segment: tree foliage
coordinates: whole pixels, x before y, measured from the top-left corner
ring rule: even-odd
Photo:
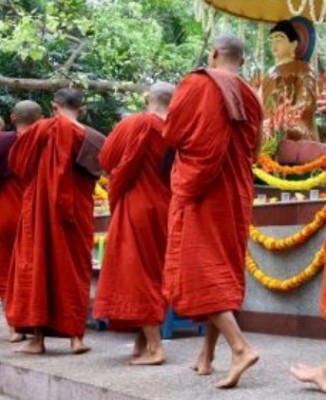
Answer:
[[[179,77],[191,68],[201,41],[202,30],[200,24],[196,23],[192,16],[191,2],[187,5],[182,1],[163,0],[159,2],[146,0],[136,1],[122,0],[118,1],[73,0],[0,0],[0,74],[10,77],[49,79],[67,78],[87,89],[89,80],[109,79],[116,82],[123,81],[148,84],[158,79],[165,80],[178,81]],[[117,94],[94,95],[90,92],[89,97],[93,112],[88,115],[98,115],[97,119],[90,122],[99,128],[107,130],[122,112],[135,109],[140,105],[140,96],[131,92],[128,97]],[[3,89],[0,92],[0,105],[2,114],[6,114],[18,98],[33,98],[40,101],[48,114],[51,93],[21,92]]]

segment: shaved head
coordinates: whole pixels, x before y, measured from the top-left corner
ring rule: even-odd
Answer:
[[[28,100],[24,100],[17,103],[13,109],[12,114],[13,123],[17,126],[18,125],[23,125],[28,126],[33,124],[37,121],[42,117],[42,110],[39,104],[33,101]]]
[[[165,82],[161,81],[154,84],[151,87],[147,97],[148,101],[148,103],[152,102],[156,102],[157,103],[163,107],[168,107],[173,95],[175,90],[175,86],[167,82]]]
[[[210,63],[214,62],[214,59],[220,58],[220,60],[239,67],[242,65],[244,57],[244,45],[242,41],[235,36],[231,35],[224,35],[219,37],[218,37],[214,45],[211,55],[210,59]]]
[[[82,92],[76,89],[64,88],[66,89],[61,89],[57,91],[54,95],[54,97],[53,102],[62,107],[67,108],[71,110],[77,110],[81,108],[83,104],[84,97]]]

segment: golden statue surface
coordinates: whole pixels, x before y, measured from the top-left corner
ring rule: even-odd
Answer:
[[[262,83],[261,92],[266,118],[273,113],[277,111],[279,105],[286,100],[290,106],[297,109],[300,113],[300,117],[293,126],[289,127],[286,131],[286,139],[295,140],[308,140],[319,141],[319,134],[315,123],[316,101],[317,95],[316,90],[317,86],[317,82],[315,74],[309,63],[296,60],[296,49],[298,45],[298,36],[290,21],[281,21],[271,29],[270,36],[273,55],[276,61],[276,65],[265,78]]]

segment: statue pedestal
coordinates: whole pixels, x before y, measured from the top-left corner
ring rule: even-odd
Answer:
[[[311,338],[326,338],[326,323],[321,319],[319,308],[322,280],[322,273],[317,276],[300,288],[288,293],[273,292],[265,288],[247,272],[247,287],[246,296],[242,311],[237,314],[237,318],[243,330],[251,332]],[[316,213],[326,203],[322,201],[310,201],[300,202],[294,202],[260,205],[254,207],[253,221],[256,226],[260,227],[262,231],[273,236],[286,236],[297,231],[301,227],[311,221]],[[260,246],[252,243],[249,246],[253,256],[263,271],[269,275],[282,279],[296,274],[307,266],[324,242],[324,228],[301,247],[289,252],[271,253]],[[109,216],[100,216],[95,218],[96,232],[106,232],[109,221]],[[95,272],[90,298],[94,298],[99,270]],[[264,189],[258,188],[257,193]],[[264,188],[270,191],[274,189]]]
[[[243,309],[238,315],[238,320],[245,331],[312,338],[326,338],[326,325],[320,316],[319,306],[322,281],[322,273],[298,289],[285,293],[275,292],[265,288],[248,273],[247,278],[247,291]],[[254,211],[254,224],[260,227],[263,232],[276,237],[287,236],[297,231],[304,225],[310,222],[315,214],[325,203],[324,201],[294,202],[255,206]],[[323,244],[325,231],[322,229],[302,246],[291,251],[273,253],[266,250],[262,247],[253,243],[249,244],[250,250],[260,268],[269,275],[281,279],[296,275],[306,267]]]

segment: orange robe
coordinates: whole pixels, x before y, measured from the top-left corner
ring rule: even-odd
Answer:
[[[18,228],[16,243],[10,268],[6,298],[6,314],[9,324],[20,331],[29,331],[34,327],[42,328],[45,334],[64,337],[83,336],[89,303],[89,292],[92,274],[91,254],[93,242],[93,202],[92,195],[96,179],[74,163],[85,138],[85,129],[63,117],[57,117],[38,122],[26,131],[18,138],[9,155],[9,167],[22,181],[25,186],[22,207],[22,214]]]
[[[177,153],[171,177],[172,195],[169,217],[168,240],[164,278],[164,292],[177,313],[195,319],[201,319],[211,314],[239,309],[244,299],[245,287],[244,267],[249,228],[252,212],[253,189],[252,166],[260,139],[258,132],[262,117],[261,107],[256,96],[248,86],[237,76],[221,72],[217,74],[228,87],[223,92],[206,71],[198,71],[186,77],[179,86],[172,101],[163,135],[168,143],[176,148]]]
[[[128,322],[129,326],[142,326],[146,324],[155,324],[163,322],[165,311],[165,303],[162,293],[162,278],[167,235],[167,219],[170,196],[169,181],[162,172],[163,159],[166,152],[166,146],[161,134],[163,129],[164,121],[152,114],[145,113],[131,116],[122,121],[109,136],[101,152],[100,159],[102,167],[110,175],[110,202],[112,217],[108,232],[108,240],[94,307],[94,317],[99,318],[106,317],[112,320]]]
[[[6,289],[9,269],[9,268],[15,240],[19,218],[20,216],[23,191],[22,185],[20,185],[15,177],[8,175],[10,176],[0,176],[0,299],[4,301]],[[8,132],[0,132],[0,135],[8,135]],[[5,155],[1,153],[1,157],[7,158],[7,150]]]

